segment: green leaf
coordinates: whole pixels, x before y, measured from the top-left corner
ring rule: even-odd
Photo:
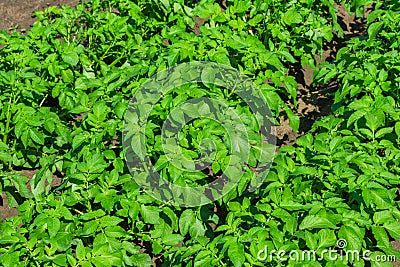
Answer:
[[[372,206],[376,206],[376,208],[381,209],[387,209],[387,207],[391,206],[392,201],[389,196],[387,190],[382,189],[370,188],[371,189],[366,189],[362,190],[362,195],[367,205]]]
[[[288,62],[292,63],[296,63],[298,61],[287,51],[279,51],[278,53],[284,57]]]
[[[74,81],[74,77],[73,72],[69,69],[65,70],[62,70],[61,73],[62,78],[65,83],[72,83]]]
[[[93,221],[85,222],[83,229],[83,234],[86,235],[91,235],[96,232],[96,231],[98,227],[98,222],[94,220]]]
[[[144,160],[147,154],[146,143],[145,144],[146,140],[145,135],[141,133],[136,133],[136,134],[132,136],[131,147],[135,154],[142,160]]]
[[[294,9],[290,9],[283,14],[282,19],[285,24],[289,25],[293,24],[297,24],[301,22],[302,22],[302,16]]]
[[[76,256],[78,260],[80,260],[84,259],[86,255],[85,248],[83,244],[82,240],[79,239],[76,249]]]
[[[166,245],[168,245],[173,246],[178,244],[183,241],[184,237],[178,234],[169,234],[161,240]]]
[[[393,127],[388,127],[380,129],[376,132],[375,137],[376,138],[380,138],[385,136],[385,135],[393,132]]]
[[[66,255],[64,254],[57,254],[59,255],[55,255],[52,260],[54,263],[60,266],[67,266],[67,262]]]
[[[388,232],[392,238],[393,237],[395,239],[400,239],[400,223],[398,222],[387,222],[389,223],[385,223],[383,226]]]
[[[113,225],[106,227],[104,230],[105,235],[109,237],[114,238],[126,237],[128,234],[122,227],[114,225],[113,227]]]
[[[203,83],[209,83],[213,84],[214,82],[216,73],[218,73],[218,70],[210,67],[203,69],[201,75],[201,79]]]
[[[380,22],[376,22],[371,24],[368,28],[368,35],[370,40],[374,39],[380,30],[383,24],[383,23],[381,20]]]
[[[71,232],[61,232],[59,231],[58,235],[57,233],[57,238],[55,238],[55,239],[57,243],[58,251],[64,251],[68,250],[71,246],[73,235],[72,237]]]
[[[227,45],[232,48],[238,50],[248,47],[247,41],[243,39],[243,37],[235,35],[232,36],[232,37],[226,40]]]
[[[106,215],[107,216],[103,216],[100,220],[100,223],[101,227],[111,226],[115,226],[122,222],[124,220],[120,218],[119,217]]]
[[[82,144],[83,143],[88,140],[89,136],[87,135],[83,135],[83,134],[81,135],[76,135],[73,140],[72,143],[72,149],[74,150],[81,146]]]
[[[383,227],[377,226],[372,226],[372,232],[374,236],[374,237],[377,241],[377,246],[380,247],[390,247],[389,237],[388,236],[385,229]]]
[[[167,207],[163,207],[163,211],[168,217],[171,221],[170,225],[173,231],[178,231],[178,218],[175,213],[171,208]]]
[[[14,128],[15,136],[16,134],[17,138],[21,137],[23,133],[27,127],[27,124],[26,123],[22,121],[18,121],[17,123],[16,121],[16,124]]]
[[[87,165],[85,169],[81,169],[81,171],[85,172],[96,173],[100,173],[104,171],[104,170],[108,165],[101,154],[99,153],[93,153],[90,158],[87,158]],[[79,169],[79,164],[78,167]]]
[[[56,218],[49,218],[48,222],[47,223],[47,228],[49,233],[49,237],[52,238],[54,238],[59,230],[61,225],[60,221]]]
[[[318,237],[319,241],[318,244],[318,248],[323,248],[331,246],[333,246],[337,243],[337,239],[333,230],[327,229],[321,229],[318,233]]]
[[[366,121],[366,125],[370,130],[375,132],[378,127],[380,127],[383,123],[383,122],[377,115],[370,112],[365,115]]]
[[[35,143],[42,145],[44,145],[44,138],[43,134],[39,133],[36,129],[32,128],[28,131],[30,132],[30,136]]]
[[[245,261],[245,255],[244,248],[243,244],[239,243],[234,243],[229,246],[228,253],[229,259],[231,260],[235,267],[239,267],[242,266]]]
[[[286,76],[284,79],[284,85],[286,89],[294,101],[296,101],[296,100],[298,85],[295,79],[295,77],[291,76]]]
[[[106,117],[108,112],[108,108],[105,102],[103,101],[97,101],[93,106],[93,113],[97,120],[97,122],[99,122],[104,121]]]
[[[161,211],[160,208],[151,206],[141,205],[141,214],[145,223],[154,224],[159,224],[160,222],[159,212]]]
[[[395,127],[395,132],[398,138],[400,138],[400,121],[398,122],[396,122]]]
[[[201,221],[196,219],[194,223],[190,226],[189,232],[191,237],[194,239],[198,238],[196,237],[204,236],[206,230]]]
[[[276,92],[268,90],[264,91],[263,90],[263,94],[266,99],[268,106],[268,107],[274,111],[278,111],[279,109],[279,107],[282,101],[278,94]]]
[[[187,209],[185,210],[184,210],[179,219],[179,228],[182,235],[184,236],[188,233],[190,228],[192,224],[196,221],[195,216],[192,210],[188,209]]]
[[[336,226],[327,218],[321,216],[315,215],[307,215],[309,216],[305,217],[299,227],[301,231],[302,230],[306,229],[323,228],[335,228]]]
[[[149,267],[153,266],[153,263],[149,255],[144,253],[139,254],[131,256],[132,262],[136,265],[134,266],[141,267]]]
[[[67,63],[72,66],[76,66],[79,61],[79,57],[77,53],[73,52],[66,52],[62,54],[62,57],[63,61]]]
[[[54,61],[49,64],[48,67],[49,74],[54,77],[56,77],[58,74],[59,76],[60,70],[59,66],[57,62],[57,61],[54,60]]]
[[[1,151],[0,152],[0,161],[7,162],[12,162],[13,160],[12,154],[10,153],[5,152]]]
[[[92,261],[95,265],[96,266],[100,267],[105,266],[103,267],[110,266],[122,266],[122,255],[119,254],[121,253],[110,253],[103,251],[101,255],[96,255],[90,259],[92,260]]]
[[[309,209],[308,207],[301,203],[296,202],[292,200],[283,200],[280,205],[283,208],[290,211],[299,210],[304,210]]]
[[[265,16],[261,14],[257,14],[257,15],[248,21],[248,24],[252,26],[255,26],[264,19]]]
[[[287,115],[288,115],[289,121],[289,126],[292,128],[294,132],[297,132],[299,130],[300,122],[300,118],[296,115],[293,112],[290,108],[285,106],[284,109]]]
[[[20,194],[24,197],[28,198],[32,197],[31,191],[28,189],[27,184],[29,180],[27,177],[20,175],[14,175],[10,177],[9,178],[11,182],[12,182],[19,194]]]
[[[373,220],[375,224],[382,224],[386,222],[391,221],[394,219],[391,212],[389,210],[385,210],[383,211],[378,211],[373,214]]]
[[[216,62],[222,64],[230,66],[230,60],[228,56],[228,51],[224,48],[220,48],[216,50],[218,51],[212,55],[211,58],[212,59]]]
[[[306,231],[305,234],[305,238],[306,244],[309,249],[316,250],[318,245],[317,239],[315,235],[312,233],[308,231]]]
[[[49,120],[45,120],[43,125],[46,130],[50,133],[53,133],[55,129],[55,125],[53,121]]]
[[[347,250],[357,250],[359,251],[362,247],[362,240],[364,239],[364,235],[363,231],[359,227],[354,224],[349,226],[345,225],[341,226],[341,227],[338,233],[338,237],[341,239],[345,240],[346,242],[345,241],[346,246],[341,248],[345,248]]]
[[[35,198],[39,197],[45,190],[45,182],[51,182],[52,180],[52,174],[50,170],[46,168],[42,168],[34,175],[30,181],[31,189],[33,194]]]

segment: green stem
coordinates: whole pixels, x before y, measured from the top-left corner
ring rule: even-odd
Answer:
[[[40,108],[42,106],[44,102],[47,98],[49,94],[47,93],[43,99],[42,100],[39,106]]]
[[[116,59],[109,65],[110,67],[113,66],[121,60],[125,55],[124,53],[123,55],[122,55]]]
[[[115,39],[114,39],[111,45],[110,44],[104,53],[100,58],[99,61],[101,61],[106,57],[108,53],[111,48],[112,47],[113,47],[115,43]]]
[[[8,134],[10,125],[11,115],[11,109],[12,101],[10,97],[8,104],[6,118],[6,123],[5,130],[3,138],[3,143],[6,144],[7,144],[8,138]]]
[[[13,140],[13,144],[11,150],[12,151],[14,151],[16,145],[16,141],[17,141],[15,137]],[[12,162],[10,162],[12,161],[8,162],[8,169],[11,170],[12,170]]]

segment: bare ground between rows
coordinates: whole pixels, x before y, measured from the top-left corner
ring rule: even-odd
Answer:
[[[18,31],[29,30],[33,24],[35,20],[32,15],[35,11],[39,11],[44,9],[50,6],[70,6],[72,7],[78,4],[79,0],[11,0],[0,0],[0,17],[2,18],[0,21],[0,30],[6,30],[15,29],[15,26],[18,25]]]
[[[294,132],[289,125],[288,117],[280,117],[280,125],[276,127],[277,142],[278,146],[293,145],[298,137],[302,136],[310,130],[314,122],[319,119],[326,116],[331,113],[331,107],[334,101],[333,94],[341,86],[336,80],[324,85],[312,85],[314,70],[307,66],[303,67],[299,64],[291,68],[289,74],[295,76],[298,83],[298,96],[297,98],[298,104],[296,112],[300,119],[300,126],[298,132]],[[366,35],[366,16],[372,11],[372,6],[365,7],[364,18],[356,18],[354,14],[350,16],[344,7],[336,5],[339,23],[345,31],[343,39],[335,35],[332,41],[325,43],[323,49],[322,56],[316,55],[317,63],[324,62],[332,62],[336,57],[338,50],[346,45],[346,42],[352,38]],[[294,109],[293,105],[286,103],[290,106]]]
[[[10,208],[8,204],[8,203],[5,191],[0,196],[0,221],[1,223],[1,219],[9,218],[20,214],[17,209],[15,208]],[[19,171],[20,175],[26,177],[30,180],[31,180],[38,171],[38,169],[21,169],[23,170]],[[62,177],[53,174],[52,179],[52,183],[50,187],[55,188],[61,185],[62,183]],[[30,187],[29,182],[27,185],[30,190]]]

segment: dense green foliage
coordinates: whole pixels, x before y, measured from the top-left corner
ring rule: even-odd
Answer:
[[[361,266],[370,264],[362,260],[347,263],[345,259],[333,261],[327,257],[320,261],[307,262],[283,261],[277,258],[261,260],[257,257],[259,250],[315,250],[320,257],[322,250],[335,246],[338,239],[347,240],[347,249],[362,251],[370,249],[372,259],[378,255],[400,255],[391,248],[390,240],[400,239],[398,186],[400,174],[400,8],[397,1],[374,2],[374,11],[367,16],[367,36],[351,39],[338,52],[335,61],[317,64],[314,56],[322,53],[324,43],[344,34],[338,22],[334,0],[301,0],[293,1],[269,0],[229,0],[223,5],[216,1],[152,0],[136,1],[122,0],[94,1],[76,7],[50,8],[36,14],[39,19],[26,34],[0,32],[0,190],[6,193],[9,205],[18,207],[21,214],[0,223],[0,266],[150,266],[153,259],[162,266],[294,266],[298,264],[308,266]],[[314,81],[322,86],[335,79],[340,86],[334,96],[332,114],[314,123],[312,130],[297,140],[295,146],[281,147],[264,184],[253,193],[244,190],[247,184],[241,184],[221,200],[198,208],[173,207],[156,201],[144,193],[132,178],[124,161],[121,139],[124,113],[136,89],[155,73],[180,63],[191,61],[210,61],[232,66],[248,76],[260,87],[267,103],[276,116],[287,116],[293,129],[298,130],[300,120],[286,103],[296,104],[298,86],[295,77],[288,74],[290,69],[300,65],[316,69]],[[160,155],[159,128],[170,109],[191,98],[218,94],[243,114],[248,113],[229,92],[198,85],[181,88],[161,101],[146,134],[148,138],[147,150],[155,157]],[[196,159],[201,139],[209,135],[212,127],[216,136],[223,136],[217,125],[202,121],[186,126],[183,144],[189,156]],[[352,12],[363,16],[363,6],[373,2],[357,0],[342,3]],[[222,148],[212,167],[217,174],[230,154]],[[39,169],[31,181],[19,174],[21,169]],[[52,188],[53,175],[62,176],[62,184]],[[161,162],[161,166],[178,177],[183,176]],[[391,262],[370,262],[374,266],[391,266]],[[197,175],[186,179],[188,183],[206,177]]]

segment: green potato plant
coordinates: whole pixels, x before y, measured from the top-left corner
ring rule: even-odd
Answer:
[[[383,256],[400,257],[389,242],[400,239],[398,186],[400,182],[399,37],[400,5],[395,1],[268,0],[224,1],[146,0],[140,1],[118,0],[105,1],[95,0],[89,2],[83,1],[75,7],[49,8],[35,14],[38,19],[27,34],[0,32],[0,192],[5,192],[9,205],[17,208],[20,214],[0,221],[0,266],[341,266],[392,266],[391,261],[376,261]],[[315,122],[311,130],[296,140],[296,145],[280,147],[264,183],[252,193],[247,190],[250,172],[260,151],[253,149],[244,175],[237,186],[216,202],[199,207],[184,208],[159,201],[146,194],[131,175],[125,160],[122,134],[125,114],[131,100],[141,85],[156,73],[182,62],[209,61],[234,67],[252,79],[260,89],[277,122],[278,116],[287,116],[294,131],[299,130],[300,120],[289,106],[297,106],[298,82],[289,70],[307,65],[315,70],[313,82],[322,86],[333,80],[338,82],[331,114]],[[213,85],[192,84],[183,86],[164,96],[152,111],[145,131],[147,152],[157,170],[166,178],[178,183],[196,185],[208,182],[224,170],[231,156],[224,129],[212,120],[198,119],[184,125],[178,134],[180,146],[188,160],[198,160],[204,151],[213,151],[210,168],[213,172],[183,172],[170,163],[163,149],[160,135],[162,124],[177,106],[190,99],[208,96],[219,99],[238,112],[248,128],[254,131],[250,111],[237,96]],[[315,56],[321,54],[325,43],[343,34],[337,15],[338,3],[361,18],[364,14],[364,6],[372,4],[373,11],[366,18],[366,35],[348,40],[338,52],[333,62],[317,63]],[[300,260],[287,255],[267,254],[272,251],[315,252],[315,258]],[[339,257],[347,250],[369,253],[369,259]],[[34,170],[34,177],[27,179],[20,170]],[[336,249],[335,259],[323,252]],[[53,185],[56,176],[61,182]]]

